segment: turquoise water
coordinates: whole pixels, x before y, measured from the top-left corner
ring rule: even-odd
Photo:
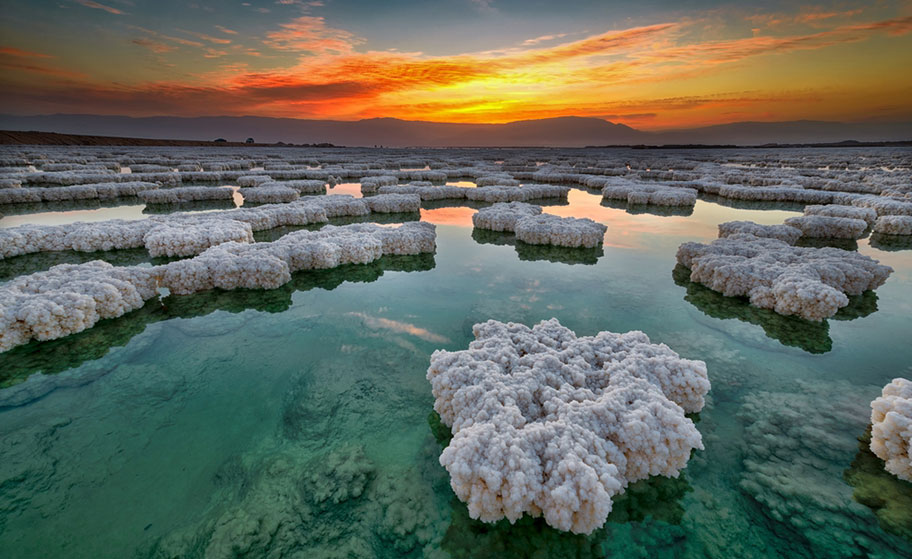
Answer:
[[[904,557],[912,550],[912,488],[888,475],[859,442],[868,427],[869,403],[894,376],[912,376],[912,252],[892,245],[883,250],[865,238],[857,249],[896,269],[884,287],[856,299],[834,319],[817,324],[781,317],[690,283],[673,258],[680,242],[716,238],[716,224],[737,218],[779,224],[795,210],[731,208],[700,200],[690,215],[656,215],[603,206],[598,196],[574,189],[567,204],[547,207],[547,212],[593,218],[609,226],[602,250],[544,249],[515,242],[512,236],[472,231],[470,208],[438,206],[404,218],[439,223],[436,255],[384,258],[372,264],[296,275],[291,284],[273,291],[211,292],[182,297],[171,296],[70,338],[24,346],[0,357],[0,557]],[[706,408],[695,418],[705,443],[679,479],[654,478],[637,484],[618,500],[606,526],[588,537],[556,532],[537,519],[491,525],[473,521],[449,489],[447,473],[436,461],[448,435],[436,417],[425,373],[431,351],[467,347],[473,323],[491,318],[532,323],[553,316],[580,335],[638,329],[687,357],[706,360],[713,387]],[[45,254],[0,261],[0,282],[59,263],[98,256],[122,265],[151,262],[143,250],[96,255]],[[43,218],[37,213],[15,219],[81,220],[65,213]]]

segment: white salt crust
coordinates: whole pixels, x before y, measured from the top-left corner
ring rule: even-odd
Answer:
[[[318,231],[296,231],[269,243],[253,243],[248,223],[217,220],[208,224],[184,224],[172,230],[201,227],[190,235],[202,245],[201,235],[211,235],[235,227],[250,237],[243,242],[221,242],[192,258],[154,267],[115,267],[100,260],[78,265],[65,264],[56,266],[47,271],[20,277],[0,287],[0,353],[30,341],[55,339],[85,330],[101,319],[115,317],[140,307],[163,287],[176,294],[187,294],[214,288],[276,288],[289,281],[292,273],[302,270],[325,269],[345,264],[368,263],[384,255],[405,255],[432,252],[436,249],[436,230],[432,223],[412,222],[396,227],[385,227],[373,224],[358,224],[338,227],[327,226]],[[160,232],[153,245],[163,252],[185,246],[175,230],[177,242],[169,245],[169,231]]]
[[[661,185],[636,183],[623,179],[609,181],[607,186],[602,189],[602,196],[606,199],[626,200],[628,204],[637,205],[689,206],[694,206],[697,196],[697,191],[689,188],[669,187]]]
[[[61,201],[95,199],[109,199],[121,197],[136,196],[159,188],[159,184],[139,181],[130,181],[132,182],[87,184],[70,186],[52,187],[4,188],[0,189],[0,204],[54,201]]]
[[[421,199],[419,195],[415,194],[381,194],[370,197],[363,198],[371,212],[382,213],[416,212],[420,211],[421,203]]]
[[[490,186],[466,189],[466,198],[475,201],[498,202],[525,201],[550,198],[566,198],[570,189],[562,186],[550,185],[527,184],[520,187],[514,186]]]
[[[807,248],[795,247],[777,239],[759,237],[741,232],[706,244],[692,242],[682,244],[677,251],[677,262],[691,269],[691,281],[698,282],[727,296],[746,296],[757,307],[771,309],[782,315],[797,315],[809,320],[820,320],[831,316],[848,304],[848,295],[857,295],[882,285],[894,270],[858,253],[832,248]]]
[[[491,321],[473,326],[475,338],[463,352],[434,351],[427,374],[435,400],[435,409],[455,436],[439,459],[450,475],[453,490],[468,506],[470,516],[490,523],[506,517],[512,523],[525,514],[543,517],[552,528],[587,534],[603,525],[612,507],[612,497],[623,492],[629,483],[654,475],[677,476],[686,465],[692,449],[703,449],[701,435],[685,413],[700,411],[710,386],[704,362],[682,359],[664,344],[652,344],[645,334],[637,331],[619,334],[604,331],[592,337],[578,337],[554,318],[529,328],[520,324]]]
[[[380,187],[387,186],[397,185],[399,181],[398,177],[387,175],[381,175],[379,176],[373,176],[363,177],[358,181],[361,183],[361,187],[360,187],[362,194],[377,193]]]
[[[870,446],[871,451],[885,462],[885,469],[903,480],[912,481],[912,421],[912,381],[902,378],[896,378],[882,389],[882,395],[871,403],[872,436]]]
[[[268,182],[273,182],[273,178],[265,174],[263,175],[249,175],[239,176],[236,180],[237,185],[240,187],[256,187]]]
[[[515,224],[514,231],[517,239],[530,244],[543,245],[552,245],[568,247],[581,247],[594,248],[602,243],[607,227],[587,218],[562,217],[549,214],[542,214],[520,218]]]
[[[877,217],[877,213],[873,208],[831,204],[829,205],[809,205],[804,208],[804,215],[817,215],[833,217],[840,217],[864,220],[868,225],[872,225]]]
[[[802,230],[786,225],[762,225],[748,221],[733,221],[719,224],[718,228],[719,232],[719,238],[723,238],[742,233],[750,234],[759,237],[772,238],[780,240],[790,245],[795,243],[802,235]]]
[[[873,227],[873,231],[880,234],[897,235],[912,235],[912,216],[900,215],[887,215],[878,217]]]
[[[796,228],[802,231],[802,236],[812,238],[831,238],[858,239],[862,237],[869,224],[865,220],[852,218],[817,215],[805,215],[785,219],[785,225]]]
[[[245,203],[266,204],[276,204],[292,202],[299,198],[299,192],[295,189],[278,185],[272,186],[276,183],[262,183],[265,185],[240,189]]]
[[[503,202],[481,209],[472,216],[473,226],[480,229],[504,232],[514,232],[516,223],[520,218],[539,215],[543,212],[540,206],[519,202]]]
[[[197,187],[182,187],[142,191],[138,194],[139,198],[144,202],[148,204],[172,204],[184,202],[206,200],[233,200],[233,191],[227,188],[217,187],[195,186]]]

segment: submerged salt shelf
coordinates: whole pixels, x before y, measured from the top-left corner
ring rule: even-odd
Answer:
[[[0,207],[0,231],[26,226],[55,249],[55,232],[68,231],[70,248],[0,258],[0,288],[43,290],[21,298],[41,335],[88,327],[61,338],[23,343],[0,354],[0,557],[370,556],[379,558],[458,557],[799,557],[810,558],[907,557],[912,535],[912,488],[872,452],[871,404],[895,377],[908,377],[912,253],[907,235],[876,232],[859,239],[811,239],[784,222],[800,215],[858,219],[900,232],[908,204],[912,161],[908,150],[887,148],[722,150],[528,149],[393,150],[384,149],[3,147],[0,184],[12,189],[51,190],[65,182],[125,184],[117,171],[132,166],[161,191],[200,186],[238,192],[277,185],[298,191],[298,201],[235,209],[230,199],[142,207],[137,200],[38,202]],[[633,475],[625,467],[649,462],[653,452],[632,453],[602,493],[570,470],[554,476],[591,500],[572,501],[573,492],[510,492],[500,504],[510,507],[535,498],[519,519],[484,523],[451,487],[453,479],[477,479],[473,495],[493,494],[523,480],[494,468],[447,472],[440,455],[468,458],[471,447],[438,416],[425,374],[434,349],[465,353],[475,325],[493,321],[532,325],[554,317],[578,340],[637,330],[672,347],[681,361],[704,360],[713,385],[698,414],[661,416],[702,441],[703,449],[666,455],[684,460],[676,478],[656,474],[613,490]],[[812,269],[835,243],[849,250],[850,260],[833,259],[824,280],[854,283],[865,256],[896,270],[877,290],[854,295],[832,316],[819,322],[762,308],[691,281],[691,269],[676,264],[676,249],[684,242],[736,241],[745,234],[790,247],[756,270],[775,270],[797,250]],[[516,216],[498,214],[496,202],[527,197],[537,184],[557,197],[529,200],[557,218],[588,219],[611,230],[594,248],[530,244],[516,238]],[[583,419],[580,402],[589,388],[538,382],[553,371],[603,373],[589,363],[619,353],[571,353],[555,342],[528,371],[530,399],[455,401],[517,411],[543,394],[561,419]],[[643,191],[698,192],[691,205],[671,206],[602,198],[601,191],[611,180]],[[155,252],[189,255],[155,258],[143,240],[122,231],[143,228],[142,220],[163,228]],[[644,399],[655,412],[677,405],[664,388],[645,380]],[[154,278],[154,293],[144,304],[133,296],[133,273]],[[408,203],[372,202],[393,214],[371,212],[371,194],[412,195]],[[622,378],[659,362],[630,354]],[[138,242],[137,248],[81,253],[119,240]],[[476,445],[485,460],[468,465],[496,464],[497,445]],[[193,208],[207,213],[141,217],[147,212]],[[206,237],[231,222],[236,241]],[[520,357],[532,335],[505,341]],[[587,453],[546,448],[573,462]],[[339,266],[292,272],[292,266],[335,264]],[[617,422],[592,420],[590,433]],[[468,378],[472,370],[449,369],[454,378]],[[810,199],[830,199],[822,209],[806,205]],[[238,189],[241,176],[260,177]]]

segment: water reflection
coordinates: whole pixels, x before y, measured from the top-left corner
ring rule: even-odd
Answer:
[[[167,263],[178,259],[162,257],[154,258],[143,248],[90,252],[66,251],[40,252],[22,255],[4,259],[0,259],[0,282],[8,281],[18,276],[30,274],[46,270],[56,265],[63,264],[79,264],[95,260],[102,260],[116,266],[129,266],[145,264],[157,265]]]
[[[178,212],[193,212],[217,210],[229,210],[237,207],[234,200],[199,200],[197,201],[190,201],[173,204],[147,204],[141,213],[146,214],[168,214]]]
[[[885,251],[897,251],[912,250],[912,236],[890,235],[886,235],[878,233],[873,233],[870,237],[869,242],[870,246]]]
[[[0,388],[6,388],[20,383],[35,373],[54,374],[103,357],[111,348],[126,345],[150,324],[175,318],[193,318],[207,315],[219,310],[237,314],[247,310],[275,313],[283,312],[292,306],[294,292],[316,289],[332,290],[344,283],[364,283],[376,281],[387,271],[411,272],[432,270],[435,266],[435,259],[432,253],[410,256],[385,256],[369,264],[342,266],[328,270],[301,272],[293,275],[290,282],[274,290],[240,290],[227,291],[216,289],[186,296],[170,295],[118,318],[100,321],[92,328],[74,335],[51,341],[34,341],[0,354]]]
[[[79,210],[90,210],[123,206],[133,206],[143,204],[136,196],[102,199],[67,200],[5,204],[0,205],[0,215],[22,215],[52,212],[63,212]]]
[[[684,299],[708,316],[721,319],[736,319],[761,326],[768,337],[774,339],[787,346],[796,347],[813,354],[825,353],[832,350],[832,340],[829,335],[829,325],[827,321],[813,322],[794,316],[785,316],[768,309],[762,309],[751,305],[746,298],[734,297],[727,297],[698,283],[690,281],[690,270],[679,264],[671,271],[675,284],[687,290]],[[849,305],[839,310],[832,320],[852,320],[870,315],[877,310],[877,295],[871,290],[859,296],[851,297]]]
[[[894,534],[912,542],[912,483],[902,480],[885,470],[884,462],[871,452],[869,447],[871,439],[871,425],[859,439],[858,452],[848,469],[843,474],[845,481],[853,487],[853,496],[854,500],[870,508],[885,531]]]
[[[520,260],[529,261],[546,261],[567,264],[576,264],[595,265],[604,254],[602,246],[591,248],[573,248],[550,245],[534,245],[517,240],[514,234],[510,233],[489,231],[475,228],[472,232],[472,237],[476,243],[506,246],[513,246]]]

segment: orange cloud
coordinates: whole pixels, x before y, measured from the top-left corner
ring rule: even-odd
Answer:
[[[102,10],[112,14],[118,15],[122,15],[125,13],[120,10],[91,0],[73,0],[77,3],[85,7]]]

